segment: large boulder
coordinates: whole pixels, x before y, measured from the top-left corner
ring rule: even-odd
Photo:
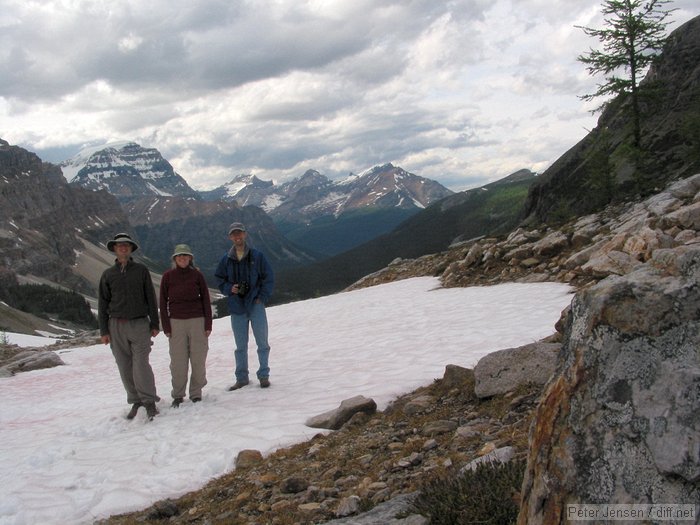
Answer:
[[[700,245],[664,250],[664,257],[656,257],[628,275],[610,277],[576,295],[572,304],[557,372],[547,386],[531,429],[528,463],[522,490],[523,503],[519,517],[519,524],[564,524],[567,504],[623,504],[692,503],[700,500],[700,329]]]
[[[518,386],[530,383],[543,385],[549,380],[555,369],[557,355],[561,347],[560,343],[536,342],[519,347],[501,350],[488,354],[479,360],[474,369],[475,386],[474,391],[479,398],[484,398],[506,393],[515,390]]]
[[[357,413],[364,413],[370,415],[375,413],[377,407],[376,402],[372,399],[359,395],[342,401],[338,408],[329,411],[310,418],[305,422],[305,425],[314,428],[320,428],[334,430],[338,430]]]
[[[58,354],[52,351],[37,351],[27,350],[16,355],[9,361],[4,366],[0,367],[0,377],[7,377],[18,373],[60,366],[65,364]]]

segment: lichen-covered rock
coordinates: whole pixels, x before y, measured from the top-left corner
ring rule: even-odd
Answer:
[[[700,315],[700,246],[664,251],[665,255],[625,276],[609,278],[578,294],[573,301],[557,373],[550,382],[538,408],[530,435],[530,447],[519,524],[564,524],[566,504],[587,502],[592,504],[694,502],[700,501]]]

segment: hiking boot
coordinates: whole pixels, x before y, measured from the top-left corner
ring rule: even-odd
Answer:
[[[154,418],[159,412],[156,406],[155,402],[147,402],[149,403],[144,403],[145,409],[146,407],[147,417],[149,421],[154,419]]]
[[[270,387],[271,382],[270,384],[269,378],[260,378],[259,380],[261,389],[262,388],[266,388]]]
[[[244,381],[236,381],[235,384],[228,388],[228,391],[234,391],[239,389],[249,384],[248,380]]]
[[[184,400],[182,397],[177,397],[179,398],[174,398],[172,403],[171,406],[173,408],[178,408],[180,405]]]
[[[195,397],[191,398],[191,400],[194,404],[195,403],[199,402],[203,399],[200,397]]]
[[[129,421],[130,420],[134,419],[137,414],[138,410],[143,405],[141,402],[137,402],[132,405],[132,406],[129,412],[126,417]]]

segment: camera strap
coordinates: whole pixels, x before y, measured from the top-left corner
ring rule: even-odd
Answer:
[[[250,284],[250,279],[252,264],[252,249],[248,248],[247,252],[242,260],[235,259],[233,260],[234,266],[234,282],[237,283],[246,282]],[[241,274],[244,266],[246,276]]]

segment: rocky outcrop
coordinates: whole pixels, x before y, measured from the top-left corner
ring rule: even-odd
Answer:
[[[669,503],[694,503],[700,500],[700,289],[700,244],[638,251],[647,260],[625,276],[612,276],[577,294],[570,309],[558,371],[550,382],[538,408],[530,437],[530,449],[519,522],[524,525],[565,523],[566,504]],[[697,228],[690,218],[682,223],[674,222],[671,228]]]
[[[554,280],[572,283],[580,289],[566,316],[558,325],[565,335],[553,377],[538,409],[530,437],[528,470],[524,485],[520,524],[565,523],[563,512],[567,503],[632,503],[695,502],[699,500],[700,452],[697,439],[700,434],[700,357],[696,350],[700,345],[700,241],[699,234],[700,174],[671,183],[665,190],[645,200],[606,208],[602,212],[582,217],[557,230],[516,230],[504,239],[484,238],[466,242],[446,252],[411,260],[396,260],[387,268],[355,284],[360,287],[417,275],[439,275],[446,286]],[[491,372],[474,376],[494,380],[489,386],[504,390],[497,382],[523,364],[521,360],[510,361],[511,351],[479,363]],[[526,374],[514,375],[511,385],[520,383]],[[457,429],[463,435],[469,435],[471,425]]]

